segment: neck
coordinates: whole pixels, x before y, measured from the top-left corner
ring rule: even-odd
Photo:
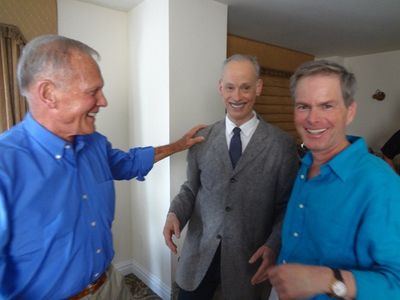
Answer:
[[[54,122],[45,117],[41,117],[41,115],[39,114],[32,114],[31,112],[32,117],[42,126],[55,135],[64,140],[73,144],[75,137],[74,135],[70,135],[66,132],[64,132],[57,127]]]
[[[254,111],[251,115],[246,118],[238,120],[236,120],[232,118],[230,117],[232,116],[227,115],[230,121],[235,124],[236,127],[239,127],[250,120],[255,116],[255,115]]]
[[[346,138],[342,143],[333,149],[328,151],[322,151],[320,152],[316,151],[312,151],[313,161],[312,165],[309,171],[308,177],[311,178],[319,174],[320,166],[326,163],[334,157],[334,156],[342,151],[350,145]]]

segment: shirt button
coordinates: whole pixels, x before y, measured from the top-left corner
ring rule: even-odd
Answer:
[[[94,276],[96,279],[100,274],[99,273],[95,273]]]
[[[57,154],[56,156],[55,154],[55,158],[58,160],[62,158],[62,155]]]
[[[95,227],[96,226],[96,222],[94,221],[92,221],[91,224],[92,227]]]
[[[297,232],[293,232],[293,236],[297,238],[299,235],[299,233]]]
[[[82,197],[82,199],[86,199],[84,200],[88,199],[88,198],[87,194],[83,194]]]
[[[305,179],[305,175],[303,174],[301,174],[300,177],[303,181]]]
[[[96,253],[99,254],[103,251],[99,248],[99,249],[96,250]]]
[[[297,206],[301,209],[305,208],[304,207],[304,204],[301,203]]]
[[[282,261],[283,264],[287,264],[287,261],[285,260]]]
[[[67,144],[66,144],[64,148],[66,149],[70,149],[71,147],[71,145]]]

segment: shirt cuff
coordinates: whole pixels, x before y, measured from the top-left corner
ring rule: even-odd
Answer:
[[[140,148],[135,148],[135,155],[136,155],[141,158],[140,159],[140,168],[139,168],[137,173],[136,180],[140,181],[144,181],[146,176],[152,168],[154,164],[154,161],[155,151],[154,147],[142,147]]]

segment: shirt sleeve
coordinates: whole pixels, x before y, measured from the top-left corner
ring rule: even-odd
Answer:
[[[400,260],[399,256],[400,242],[400,202],[398,198],[399,190],[395,185],[400,185],[398,181],[390,181],[390,184],[383,185],[378,195],[374,195],[377,199],[370,206],[366,212],[358,233],[358,240],[356,244],[357,255],[360,262],[363,267],[356,270],[351,270],[355,278],[357,291],[356,300],[363,300],[388,299],[400,299]]]
[[[155,151],[154,147],[146,147],[142,148],[134,148],[129,150],[130,155],[135,158],[135,163],[133,169],[135,176],[138,181],[143,181],[145,180],[145,176],[149,173],[152,168],[154,164],[154,161]]]
[[[127,153],[118,149],[110,149],[109,162],[111,166],[112,175],[114,179],[119,180],[127,180],[135,178],[139,181],[144,181],[146,176],[150,171],[154,164],[154,159],[155,151],[153,147],[139,147],[130,149]]]
[[[5,283],[6,277],[5,279],[6,259],[6,255],[5,251],[7,243],[8,243],[9,235],[8,220],[6,207],[5,198],[1,190],[0,191],[0,299],[5,299]]]

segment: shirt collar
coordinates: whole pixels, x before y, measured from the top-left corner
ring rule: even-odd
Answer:
[[[253,128],[256,127],[259,121],[255,112],[253,110],[253,117],[249,120],[240,126],[241,132],[242,133],[246,136],[249,136],[251,133]],[[232,134],[233,129],[238,126],[236,126],[229,118],[227,114],[225,120],[226,127],[226,131],[228,135]]]
[[[351,174],[361,158],[366,154],[368,154],[368,151],[366,143],[364,139],[360,137],[352,136],[347,136],[348,141],[351,142],[349,146],[335,156],[325,164],[321,166],[320,170],[321,174],[322,174],[330,170],[336,174],[344,182],[348,177]],[[310,150],[303,158],[302,162],[306,167],[311,167],[313,159]]]
[[[63,157],[65,149],[69,147],[73,147],[72,144],[62,139],[44,127],[34,119],[30,113],[27,113],[24,120],[24,126],[27,132],[44,148],[48,150],[48,151],[54,158],[59,159]],[[80,149],[84,144],[84,136],[76,136],[76,142]]]

